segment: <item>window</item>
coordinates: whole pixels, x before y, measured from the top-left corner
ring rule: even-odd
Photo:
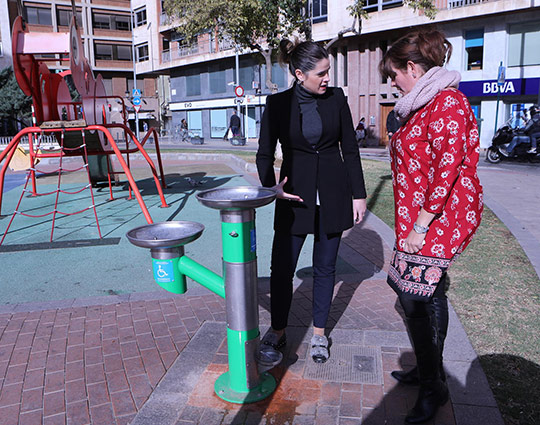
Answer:
[[[508,66],[517,66],[540,65],[540,21],[523,23],[509,26],[509,32],[508,63]]]
[[[110,15],[109,15],[94,13],[93,16],[93,24],[94,28],[99,29],[110,29]]]
[[[251,65],[241,65],[239,71],[239,83],[246,91],[252,88],[252,84],[255,78],[254,67]]]
[[[271,72],[272,76],[272,82],[278,86],[276,87],[285,87],[287,82],[287,77],[286,79],[287,72],[278,64],[280,63],[273,63]],[[265,85],[265,83],[263,80],[262,84]]]
[[[116,46],[117,52],[117,59],[120,60],[131,61],[132,59],[132,51],[131,46],[127,45],[118,45]]]
[[[72,14],[71,10],[63,9],[57,9],[57,22],[58,26],[68,26],[71,24],[71,20]],[[82,12],[79,10],[77,10],[77,24],[82,27]]]
[[[112,45],[104,44],[97,44],[96,42],[95,47],[95,59],[98,60],[113,60],[113,47]]]
[[[144,43],[144,44],[137,46],[136,45],[137,58],[137,62],[141,62],[149,60],[149,52],[148,43]]]
[[[130,61],[132,60],[131,51],[131,45],[125,45],[121,44],[113,45],[109,44],[95,43],[94,47],[96,60],[109,60]]]
[[[186,75],[186,96],[197,96],[201,94],[201,86],[200,75],[197,71],[193,72],[192,70],[192,74],[188,75]]]
[[[126,15],[115,15],[114,17],[113,15],[114,23],[114,27],[116,30],[123,31],[130,31],[131,27],[130,16]]]
[[[210,138],[217,138],[221,139],[225,134],[228,128],[227,117],[227,113],[226,109],[214,109],[210,111],[210,123],[211,133]]]
[[[474,30],[465,31],[465,46],[466,56],[467,70],[478,70],[482,69],[483,63],[484,37],[484,29],[476,29]]]
[[[52,21],[51,10],[50,8],[26,7],[28,23],[30,24],[47,25],[52,25]]]
[[[93,13],[93,24],[94,28],[101,29],[108,29],[124,31],[130,31],[130,17],[127,15],[115,15],[100,13]]]
[[[327,21],[327,0],[313,0],[312,5],[313,10],[312,11],[313,23],[316,23],[323,22]]]
[[[188,124],[189,132],[191,136],[196,136],[203,137],[202,124],[202,111],[188,111],[187,116],[187,120]]]
[[[210,66],[209,73],[209,84],[210,94],[226,93],[226,74],[225,70],[218,65],[213,65],[215,66]]]
[[[1,40],[0,43],[0,57],[3,57],[3,48]]]
[[[135,12],[135,26],[138,27],[146,24],[147,23],[147,19],[146,8],[143,8],[136,11]]]
[[[389,9],[397,7],[401,7],[403,4],[403,0],[366,0],[363,7],[366,12],[375,12]]]

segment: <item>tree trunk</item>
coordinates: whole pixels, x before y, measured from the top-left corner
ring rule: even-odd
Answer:
[[[267,88],[271,90],[272,94],[273,93],[277,92],[277,88],[275,84],[272,83],[272,59],[271,61],[272,53],[272,48],[269,47],[267,50],[261,49],[260,52],[263,56],[265,60],[266,69],[265,82]]]

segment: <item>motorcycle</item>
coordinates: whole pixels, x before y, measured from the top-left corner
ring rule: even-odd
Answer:
[[[486,160],[491,163],[498,163],[504,160],[510,159],[527,160],[534,162],[540,160],[540,149],[537,149],[537,153],[529,153],[531,146],[531,138],[525,133],[523,128],[519,127],[512,127],[511,123],[512,119],[499,128],[492,139],[492,144],[488,149],[486,153]],[[506,150],[512,141],[517,143],[510,153]]]

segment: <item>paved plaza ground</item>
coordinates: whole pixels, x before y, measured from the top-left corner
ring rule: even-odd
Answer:
[[[191,281],[186,295],[174,295],[160,289],[153,281],[149,251],[132,246],[124,236],[128,230],[146,223],[135,200],[126,200],[127,189],[122,185],[114,188],[114,201],[110,201],[107,187],[96,190],[95,202],[103,239],[98,238],[93,210],[56,221],[54,242],[50,243],[51,219],[16,217],[0,251],[2,291],[0,295],[0,424],[132,424],[136,425],[223,424],[272,424],[307,425],[400,424],[414,402],[417,389],[398,385],[389,375],[393,369],[413,366],[414,358],[395,293],[386,285],[385,269],[393,243],[393,232],[373,214],[345,235],[340,248],[335,298],[330,316],[331,360],[323,365],[315,365],[308,356],[311,319],[311,276],[309,239],[299,263],[288,338],[283,363],[271,371],[279,383],[273,396],[248,406],[224,402],[214,394],[213,383],[227,368],[225,300]],[[186,246],[187,255],[221,275],[220,214],[199,204],[194,196],[198,191],[216,187],[258,184],[253,166],[229,155],[169,154],[164,158],[168,187],[164,192],[170,208],[162,208],[145,165],[138,159],[133,161],[134,173],[154,221],[191,220],[203,223],[207,229],[198,240]],[[430,424],[443,425],[503,424],[487,381],[457,316],[451,308],[450,330],[445,350],[445,367],[448,373],[451,398]],[[257,237],[259,284],[259,312],[261,333],[270,325],[268,280],[273,209],[271,205],[257,210]],[[3,197],[2,214],[13,211],[20,197],[23,174],[11,174],[8,181],[10,189]],[[21,209],[44,213],[52,207],[46,197],[23,196]],[[60,208],[73,211],[89,206],[89,195],[83,193],[61,199]],[[55,187],[57,175],[42,175],[38,180],[44,191]],[[85,182],[81,173],[66,178],[67,187],[77,188]],[[0,219],[2,234],[11,216]]]

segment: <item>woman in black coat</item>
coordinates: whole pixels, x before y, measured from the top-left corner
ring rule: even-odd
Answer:
[[[296,44],[284,39],[280,45],[282,61],[289,64],[289,69],[296,79],[294,86],[286,91],[268,97],[262,120],[257,157],[257,166],[260,180],[263,186],[275,188],[278,192],[276,203],[271,268],[271,306],[272,328],[261,341],[260,359],[286,344],[285,330],[293,294],[293,279],[299,254],[307,234],[314,234],[313,263],[313,313],[314,331],[311,354],[316,363],[328,360],[328,340],[324,334],[334,288],[336,259],[342,232],[362,220],[366,209],[366,194],[361,163],[349,106],[341,89],[328,87],[330,65],[327,50],[312,41]],[[276,184],[274,169],[275,152],[278,139],[283,153],[283,160],[280,173],[280,183]]]

